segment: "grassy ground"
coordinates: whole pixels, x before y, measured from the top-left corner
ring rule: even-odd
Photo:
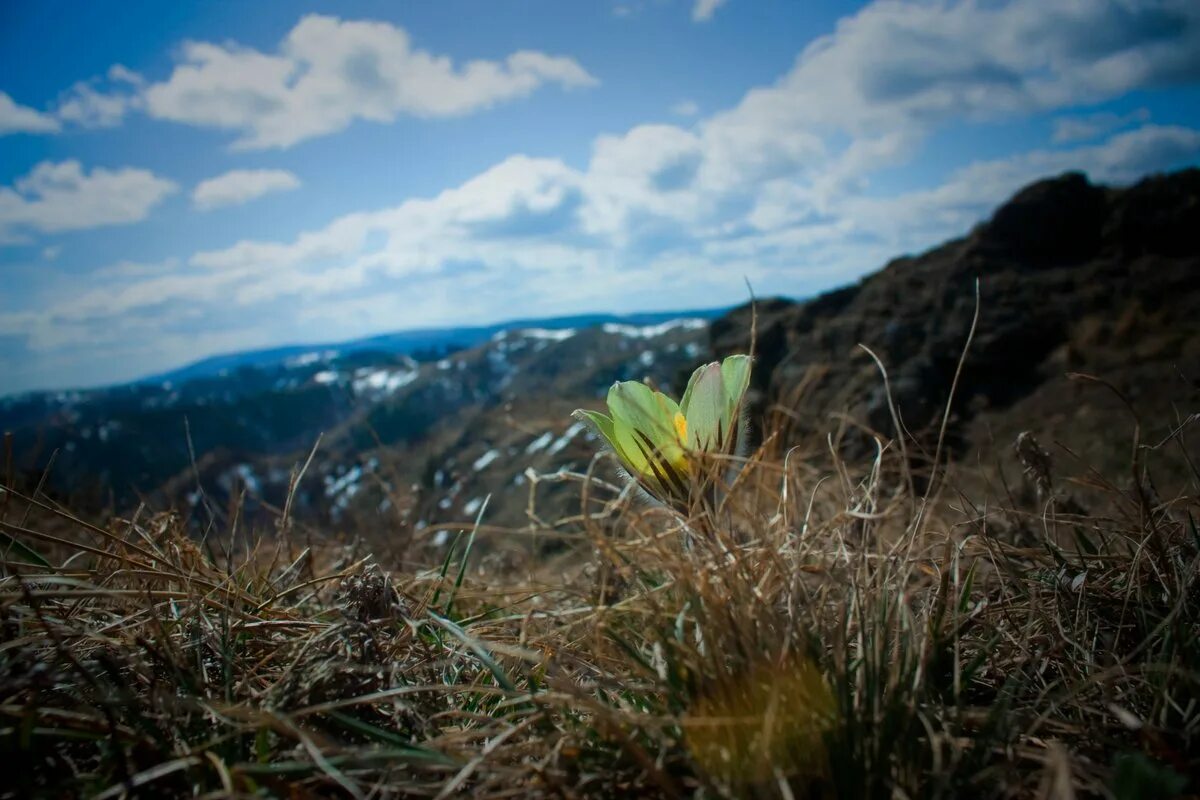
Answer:
[[[1171,797],[1200,789],[1200,583],[1200,473],[1154,474],[1159,454],[1188,455],[1183,425],[1169,441],[1132,446],[1132,464],[1119,475],[1055,475],[1036,442],[1022,443],[1025,476],[937,469],[910,443],[877,441],[876,455],[848,462],[836,436],[786,451],[782,416],[718,500],[686,521],[590,474],[558,476],[579,486],[580,514],[510,533],[470,529],[422,568],[433,548],[418,549],[398,568],[393,548],[299,536],[284,519],[275,532],[213,531],[200,540],[172,515],[145,512],[98,527],[9,487],[0,501],[0,755],[7,766],[2,796],[654,797]],[[551,563],[529,557],[528,537],[563,538],[570,548]],[[968,497],[954,489],[986,479],[993,488]]]

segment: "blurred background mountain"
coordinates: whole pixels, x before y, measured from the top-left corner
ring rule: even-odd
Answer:
[[[449,526],[472,521],[488,499],[486,522],[513,528],[527,524],[531,490],[546,520],[575,514],[576,493],[538,476],[588,468],[595,447],[569,412],[579,406],[597,407],[612,381],[647,378],[678,394],[691,369],[709,359],[751,349],[751,305],[725,311],[559,318],[477,328],[441,330],[224,356],[136,383],[92,391],[30,393],[0,399],[0,418],[22,486],[37,486],[78,510],[127,512],[141,501],[178,508],[200,526],[234,508],[264,524],[282,509],[299,467],[313,454],[293,497],[292,514],[336,532],[389,531],[443,543]],[[917,256],[899,258],[854,284],[806,301],[758,300],[754,420],[785,416],[793,443],[839,426],[839,415],[887,438],[891,415],[879,371],[857,344],[869,346],[887,367],[892,398],[904,428],[932,443],[974,315],[976,279],[981,301],[975,336],[963,368],[950,430],[954,452],[1017,468],[1010,446],[1027,429],[1045,442],[1070,441],[1081,462],[1105,467],[1127,462],[1135,412],[1152,421],[1140,435],[1150,445],[1197,411],[1200,376],[1200,170],[1185,170],[1117,189],[1094,185],[1073,172],[1025,187],[973,231]],[[869,446],[870,436],[846,437],[844,447]],[[1084,372],[1107,385],[1067,376]]]

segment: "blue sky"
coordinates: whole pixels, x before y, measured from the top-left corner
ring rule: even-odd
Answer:
[[[1144,174],[1200,163],[1200,5],[1191,0],[1050,0],[842,3],[787,0],[441,1],[427,2],[0,3],[0,392],[115,383],[216,353],[288,343],[330,341],[413,327],[480,324],[516,317],[721,306],[745,300],[747,279],[759,294],[802,296],[856,279],[894,257],[961,234],[1021,185],[1040,176],[1081,168],[1098,181],[1126,184]]]

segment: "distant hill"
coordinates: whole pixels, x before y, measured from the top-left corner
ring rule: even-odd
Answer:
[[[433,358],[481,344],[500,332],[525,328],[541,328],[553,330],[591,327],[607,323],[614,323],[638,326],[652,325],[682,317],[709,319],[725,314],[729,308],[626,314],[585,314],[539,319],[520,319],[484,326],[415,329],[332,343],[284,346],[213,356],[188,365],[141,379],[137,383],[181,382],[226,374],[244,367],[265,368],[280,367],[291,361],[349,355],[366,351]]]
[[[292,470],[320,439],[321,445],[292,500],[298,515],[349,529],[386,523],[414,530],[475,513],[487,494],[494,495],[490,519],[520,524],[525,506],[525,469],[553,471],[571,463],[581,467],[592,453],[569,413],[574,407],[597,404],[613,380],[649,378],[680,391],[680,375],[707,357],[707,328],[714,311],[627,315],[586,315],[495,326],[392,335],[336,345],[279,349],[215,359],[142,382],[91,391],[36,393],[0,399],[0,428],[13,433],[16,468],[25,474],[27,487],[40,483],[42,469],[50,467],[44,488],[80,509],[125,508],[144,498],[156,506],[173,506],[202,518],[245,492],[248,513],[282,507],[290,487]]]

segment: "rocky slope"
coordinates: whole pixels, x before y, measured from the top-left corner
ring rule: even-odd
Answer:
[[[878,369],[858,345],[870,347],[886,365],[902,425],[928,443],[934,437],[974,315],[976,280],[981,294],[978,324],[960,379],[950,431],[955,452],[984,460],[1005,457],[1018,431],[1032,430],[1047,448],[1068,441],[1074,456],[1057,447],[1056,458],[1104,467],[1128,464],[1135,420],[1122,394],[1142,421],[1141,443],[1152,444],[1200,408],[1200,170],[1190,169],[1118,189],[1092,185],[1082,175],[1071,173],[1027,186],[969,234],[914,257],[899,258],[857,283],[805,302],[769,301],[759,304],[759,358],[755,378],[761,404],[788,409],[795,437],[836,428],[833,415],[843,411],[889,437],[894,430]],[[712,325],[713,343],[718,354],[742,350],[748,341],[749,309],[742,307]],[[1085,373],[1110,385],[1069,377]]]

